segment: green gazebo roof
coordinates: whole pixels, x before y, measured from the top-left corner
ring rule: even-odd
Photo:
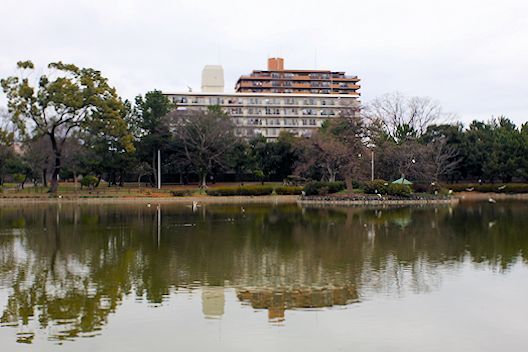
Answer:
[[[402,177],[403,178],[400,178],[392,182],[392,184],[401,184],[410,185],[414,184],[410,181]]]

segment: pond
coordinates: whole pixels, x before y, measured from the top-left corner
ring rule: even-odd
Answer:
[[[268,351],[471,351],[524,350],[528,342],[528,202],[499,202],[495,204],[469,202],[451,206],[365,208],[355,207],[315,207],[292,204],[268,205],[203,205],[194,209],[189,206],[161,204],[37,204],[0,206],[0,345],[2,351],[159,351],[163,350]]]

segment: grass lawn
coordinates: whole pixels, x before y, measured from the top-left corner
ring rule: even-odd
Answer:
[[[127,183],[123,186],[114,186],[108,187],[108,184],[102,182],[97,188],[90,190],[85,187],[81,190],[80,183],[66,182],[61,182],[58,189],[57,196],[70,197],[85,197],[89,198],[93,197],[110,198],[145,197],[172,197],[171,191],[182,190],[190,190],[192,196],[206,196],[205,191],[196,184],[184,185],[165,185],[160,189],[143,184],[140,186],[136,183]],[[31,184],[26,184],[24,189],[18,190],[16,184],[4,184],[4,188],[0,188],[0,198],[12,198],[16,197],[25,198],[46,198],[50,196],[47,192],[49,188],[40,186],[35,187]],[[212,188],[230,186],[237,186],[241,183],[218,183],[208,185],[208,188]],[[279,186],[283,184],[279,182],[269,182],[264,185]],[[260,182],[252,183],[245,182],[244,185],[260,185]]]

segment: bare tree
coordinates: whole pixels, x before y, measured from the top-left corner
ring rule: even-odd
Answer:
[[[24,157],[31,169],[33,174],[34,183],[38,182],[39,174],[43,186],[47,188],[47,177],[49,169],[53,167],[51,163],[54,157],[50,142],[47,136],[38,136],[25,142],[24,153]]]
[[[228,166],[228,155],[236,140],[234,133],[234,125],[229,117],[217,109],[211,109],[207,111],[184,111],[174,110],[165,117],[165,121],[169,124],[169,129],[174,137],[173,150],[190,164],[191,168],[199,177],[200,187],[205,188],[207,181],[207,176],[211,173],[213,169],[222,169]]]
[[[360,116],[352,111],[342,111],[339,116],[332,120],[327,121],[324,126],[309,139],[304,140],[301,144],[301,159],[295,171],[300,174],[305,174],[314,169],[319,170],[323,177],[329,181],[334,181],[339,174],[347,183],[347,187],[352,188],[352,179],[363,178],[368,172],[368,164],[366,156],[366,132]]]
[[[432,174],[435,182],[438,182],[441,177],[450,174],[456,170],[462,159],[459,154],[455,146],[447,144],[447,139],[444,137],[431,142],[428,146],[431,157],[431,162]]]
[[[389,93],[375,99],[363,109],[363,114],[370,123],[375,124],[379,124],[383,126],[387,134],[397,141],[411,137],[418,137],[425,133],[428,125],[435,123],[446,117],[441,108],[439,103],[427,97],[407,97],[398,92],[393,93]]]
[[[301,159],[296,168],[296,174],[305,175],[314,170],[320,171],[323,179],[331,182],[335,181],[338,174],[342,173],[349,162],[349,156],[347,148],[345,144],[327,135],[320,133],[314,133],[311,138],[303,140],[301,143],[302,154]]]

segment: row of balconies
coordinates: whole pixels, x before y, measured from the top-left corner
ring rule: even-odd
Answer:
[[[341,73],[328,74],[322,73],[311,73],[307,74],[284,72],[285,73],[271,72],[263,72],[260,71],[252,73],[251,75],[242,75],[239,80],[267,79],[271,78],[275,79],[288,80],[323,80],[344,80],[359,81],[357,76],[346,75]]]
[[[295,128],[300,126],[307,127],[315,128],[320,126],[320,121],[316,119],[301,119],[297,120],[275,119],[245,119],[236,118],[234,121],[236,126],[242,126],[257,127],[261,126],[280,127],[290,127]]]
[[[245,100],[234,98],[235,99],[215,98],[210,98],[206,101],[207,98],[189,97],[173,97],[173,103],[181,105],[210,105],[233,106],[274,106],[297,107],[301,105],[309,107],[320,106],[345,107],[340,104],[341,98],[339,97],[332,99],[317,99],[313,98],[303,99],[288,98],[284,99],[273,99],[249,98]],[[346,99],[350,98],[342,98]]]
[[[276,88],[280,87],[283,88],[302,89],[317,88],[340,89],[347,89],[356,90],[360,88],[360,86],[355,84],[345,83],[331,83],[328,81],[322,82],[314,81],[308,82],[300,81],[302,82],[280,81],[242,81],[237,85],[236,89],[245,88]]]
[[[327,88],[322,89],[320,88],[316,89],[312,88],[311,89],[295,88],[294,89],[290,88],[272,87],[274,88],[251,87],[251,88],[242,87],[236,89],[237,92],[244,93],[249,93],[247,92],[256,93],[281,93],[304,94],[336,94],[349,95],[357,97],[361,95],[360,93],[355,90],[349,89],[339,89],[335,88],[331,89]]]
[[[255,111],[251,112],[249,111],[227,110],[226,112],[231,116],[277,116],[292,117],[311,116],[315,116],[325,118],[336,116],[338,114],[332,110],[319,110],[321,111],[307,109],[309,110],[302,110],[298,112],[278,111],[271,110],[267,111]]]

